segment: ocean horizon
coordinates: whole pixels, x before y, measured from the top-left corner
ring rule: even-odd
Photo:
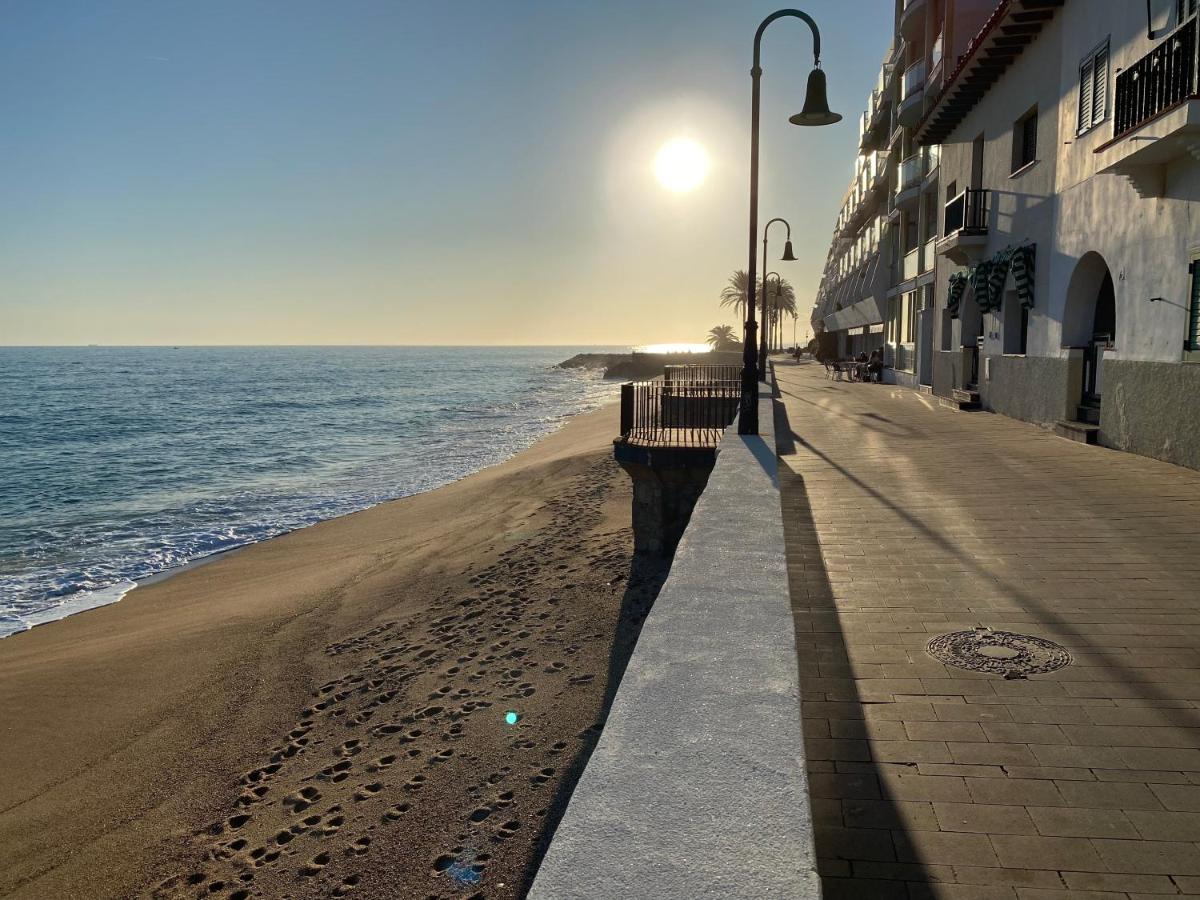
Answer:
[[[593,371],[555,367],[576,352],[626,352],[629,347],[541,346],[117,346],[0,347],[0,638],[76,612],[117,601],[141,581],[224,552],[368,507],[440,487],[513,456],[557,428],[566,417],[597,407],[617,395],[617,386]]]

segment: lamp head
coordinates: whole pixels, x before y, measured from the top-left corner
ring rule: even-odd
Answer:
[[[785,247],[784,252],[781,258],[784,261],[796,261],[796,258],[793,252],[792,242],[788,239],[785,243]]]
[[[830,111],[828,104],[826,76],[821,68],[814,68],[809,77],[805,102],[801,112],[788,118],[791,123],[802,126],[819,126],[833,124],[841,120],[841,115]]]

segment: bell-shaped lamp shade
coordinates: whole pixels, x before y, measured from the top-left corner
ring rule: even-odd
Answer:
[[[788,239],[785,243],[785,247],[784,252],[781,258],[784,261],[796,261],[796,258],[793,252],[792,242]]]
[[[841,115],[830,111],[828,104],[826,77],[822,69],[814,68],[809,77],[805,102],[802,111],[798,114],[791,116],[789,120],[793,124],[803,126],[819,126],[833,124],[841,120]]]

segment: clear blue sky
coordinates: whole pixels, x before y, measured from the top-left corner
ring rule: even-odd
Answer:
[[[612,343],[701,340],[708,327],[733,320],[715,301],[729,272],[745,265],[751,44],[754,28],[776,3],[648,0],[463,2],[132,2],[9,0],[0,17],[0,344],[149,343]],[[763,217],[790,217],[800,262],[778,269],[795,284],[802,310],[811,303],[858,137],[857,121],[892,33],[892,0],[819,0],[801,6],[821,24],[832,106],[847,118],[834,128],[798,129],[785,120],[800,108],[812,55],[809,31],[796,19],[777,22],[764,40]],[[669,194],[651,176],[654,151],[677,134],[703,144],[714,164],[704,184],[690,194]]]

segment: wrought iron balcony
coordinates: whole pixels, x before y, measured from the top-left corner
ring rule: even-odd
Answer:
[[[1178,29],[1150,52],[1117,76],[1114,106],[1114,135],[1119,136],[1134,129],[1164,111],[1197,94],[1197,19],[1193,18]]]

